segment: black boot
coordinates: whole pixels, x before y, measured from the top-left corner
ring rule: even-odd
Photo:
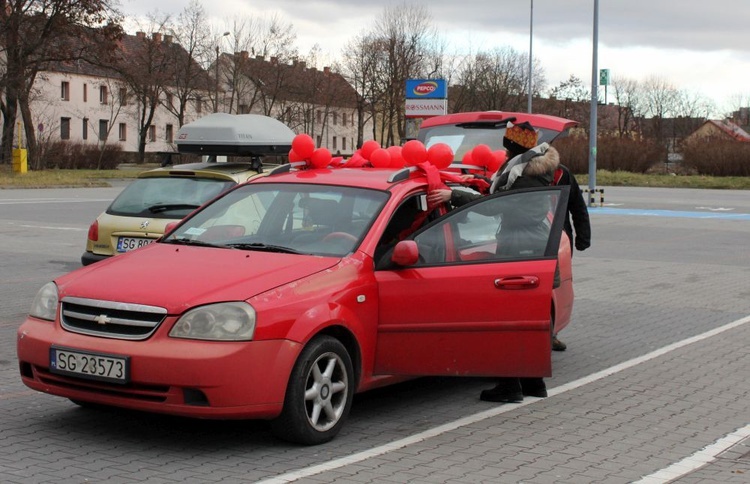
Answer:
[[[497,384],[494,388],[482,391],[479,398],[484,401],[494,402],[513,403],[521,402],[523,399],[523,395],[521,385],[518,378],[500,378]]]
[[[521,378],[520,383],[522,390],[523,396],[531,396],[536,397],[543,398],[548,396],[545,383],[543,378]]]

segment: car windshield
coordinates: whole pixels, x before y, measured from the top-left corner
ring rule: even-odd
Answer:
[[[107,210],[107,214],[123,216],[135,216],[151,218],[159,218],[180,219],[235,184],[232,180],[204,178],[170,177],[151,177],[137,179],[128,185],[113,202]]]
[[[346,255],[357,247],[388,198],[388,193],[369,189],[324,185],[252,183],[237,188],[202,209],[163,240],[164,244],[209,245],[244,250],[339,256]]]
[[[488,121],[443,125],[420,129],[418,139],[422,141],[428,149],[438,143],[444,143],[450,146],[454,153],[454,161],[461,161],[464,155],[480,144],[488,145],[494,151],[503,149],[502,142],[507,123],[501,123]],[[555,130],[539,128],[539,143],[550,142],[561,133]]]

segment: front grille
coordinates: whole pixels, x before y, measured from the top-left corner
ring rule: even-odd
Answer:
[[[127,303],[71,297],[67,297],[62,299],[61,322],[63,328],[72,332],[109,338],[133,340],[142,340],[148,338],[165,318],[167,314],[166,308]]]

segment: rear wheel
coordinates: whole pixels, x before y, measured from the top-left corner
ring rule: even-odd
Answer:
[[[341,342],[331,336],[320,336],[315,338],[304,348],[293,369],[288,385],[281,415],[272,422],[272,430],[277,437],[292,442],[310,445],[320,444],[332,440],[340,430],[350,410],[354,391],[353,370],[350,356]]]

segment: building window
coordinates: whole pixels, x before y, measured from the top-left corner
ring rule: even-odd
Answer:
[[[149,142],[156,142],[156,128],[154,125],[150,125],[148,129],[148,138]]]
[[[196,99],[196,113],[200,114],[202,111],[203,100],[201,96],[197,96]]]
[[[82,123],[82,139],[87,141],[88,137],[88,123],[89,119],[87,118],[83,118]]]
[[[108,104],[108,93],[107,86],[100,86],[100,103],[103,104]]]
[[[103,141],[107,141],[108,121],[106,120],[100,120],[99,123],[99,140]]]
[[[347,149],[347,139],[344,137],[342,137],[342,150],[346,151]],[[345,120],[345,117],[344,118]]]
[[[84,103],[87,102],[87,84],[84,83],[83,86],[83,101]]]
[[[316,113],[316,121],[317,123],[321,123],[322,121],[322,112],[318,110]]]
[[[126,141],[127,137],[127,128],[126,123],[119,123],[119,128],[118,132],[120,141]]]
[[[175,108],[174,107],[174,97],[171,93],[167,93],[166,96],[166,104],[169,109]]]
[[[317,135],[316,140],[316,146],[321,146],[321,140],[322,142],[321,135]]]
[[[69,140],[70,138],[70,118],[63,117],[62,119],[61,117],[60,127],[61,131],[60,132],[60,138],[63,140]]]
[[[70,100],[70,86],[69,82],[65,81],[61,81],[61,100],[68,101]]]
[[[123,87],[119,89],[119,101],[121,106],[123,106],[127,105],[127,89]]]
[[[239,107],[239,114],[247,114],[248,112],[248,105],[246,104],[240,104]]]
[[[332,119],[333,125],[337,125],[338,119],[337,113],[335,112],[333,113],[332,114]]]
[[[348,114],[344,113],[342,115],[342,126],[347,126],[347,115]]]
[[[173,141],[173,125],[171,124],[167,124],[166,127],[166,134],[165,138],[167,143],[172,143]]]
[[[332,148],[333,150],[337,150],[337,137],[335,136],[333,136],[332,141]],[[334,118],[335,120],[335,115]]]

